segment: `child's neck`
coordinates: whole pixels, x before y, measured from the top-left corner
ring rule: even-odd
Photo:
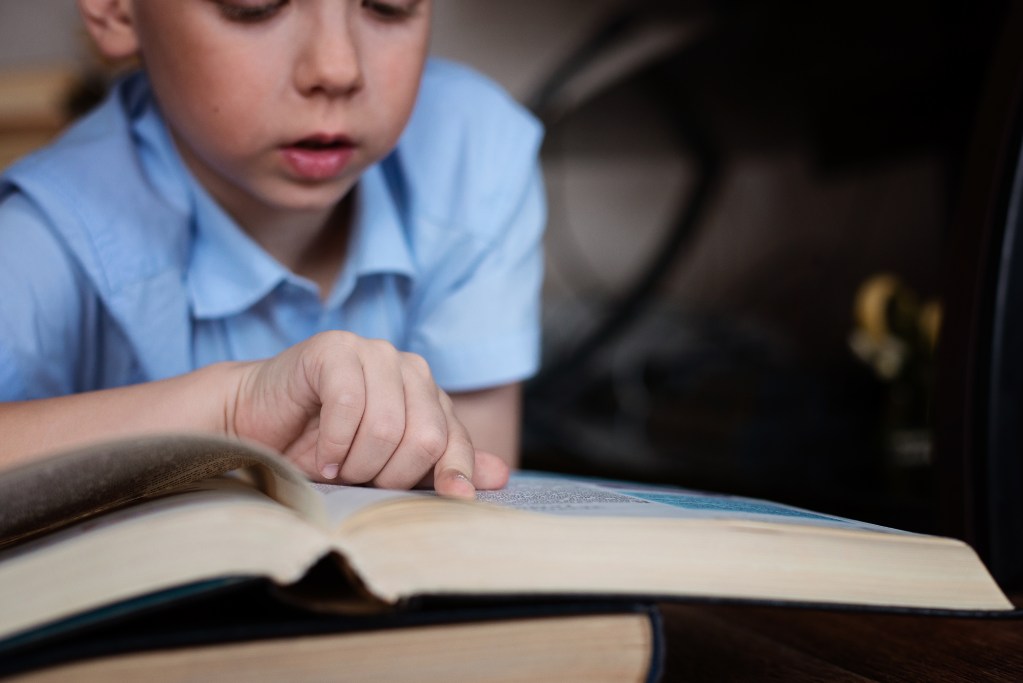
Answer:
[[[243,225],[243,229],[275,259],[294,273],[311,281],[318,286],[321,300],[325,300],[329,295],[345,260],[351,229],[351,192],[333,210],[325,214],[321,212],[297,213],[263,213],[258,220],[248,220]]]
[[[344,262],[351,232],[353,193],[351,188],[336,206],[323,210],[297,211],[276,209],[266,205],[254,205],[249,200],[237,202],[238,192],[193,159],[185,145],[177,144],[186,164],[211,195],[245,232],[281,264],[297,275],[304,277],[316,284],[322,301],[328,297]]]

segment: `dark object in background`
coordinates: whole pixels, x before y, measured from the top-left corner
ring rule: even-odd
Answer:
[[[947,246],[947,269],[944,294],[947,313],[940,346],[936,414],[936,469],[939,480],[937,506],[942,532],[968,540],[980,553],[999,582],[1007,590],[1023,589],[1023,334],[1023,49],[1023,4],[1009,3],[995,53],[984,79],[985,90],[976,119],[953,228]]]
[[[697,183],[667,233],[656,259],[619,298],[608,302],[605,317],[573,344],[548,349],[544,368],[526,392],[526,465],[657,480],[764,496],[919,531],[938,531],[930,468],[913,473],[912,481],[886,481],[882,451],[886,389],[855,363],[851,353],[821,362],[781,354],[721,312],[720,318],[681,319],[702,342],[665,351],[662,340],[650,341],[659,293],[706,221],[706,208],[730,159],[751,150],[808,149],[820,174],[871,173],[889,163],[923,153],[938,158],[950,191],[936,210],[945,220],[934,227],[938,241],[947,233],[959,189],[969,174],[964,165],[994,41],[1001,34],[1006,2],[805,3],[797,2],[662,2],[630,4],[555,72],[534,101],[539,115],[575,73],[644,21],[695,18],[705,21],[708,29],[679,50],[636,72],[631,80],[677,124],[675,141],[695,160]],[[615,359],[617,350],[632,343],[652,353],[634,364],[647,405],[643,414],[631,413]],[[632,431],[648,451],[640,454],[617,436]],[[599,449],[618,452],[618,458],[592,456]],[[834,306],[851,312],[852,300],[842,299]],[[563,120],[553,121],[552,136]]]

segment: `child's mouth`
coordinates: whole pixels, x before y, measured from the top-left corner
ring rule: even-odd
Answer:
[[[293,174],[303,181],[317,181],[333,179],[345,169],[354,151],[354,146],[350,140],[339,136],[318,135],[304,138],[283,147],[282,152],[285,162]]]
[[[306,138],[295,143],[291,146],[302,149],[317,150],[322,150],[337,149],[346,146],[348,143],[342,138],[322,138],[317,137],[313,138]]]

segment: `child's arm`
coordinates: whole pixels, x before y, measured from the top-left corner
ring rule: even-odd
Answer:
[[[522,407],[522,387],[520,382],[489,389],[451,394],[456,415],[472,436],[473,445],[499,456],[512,468],[517,467],[519,462]]]
[[[216,432],[256,441],[282,452],[313,478],[406,489],[431,478],[440,494],[471,497],[475,489],[501,487],[508,477],[508,467],[498,457],[474,449],[467,430],[455,416],[452,401],[436,387],[424,361],[416,355],[401,353],[385,342],[367,340],[345,332],[322,333],[263,362],[221,363],[168,380],[90,393],[0,405],[0,464],[11,464],[51,450],[93,440],[133,434],[180,430]]]

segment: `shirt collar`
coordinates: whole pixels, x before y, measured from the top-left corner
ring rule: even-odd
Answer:
[[[132,102],[133,130],[148,179],[173,207],[191,217],[192,243],[184,277],[193,316],[200,319],[225,316],[247,308],[271,291],[285,276],[287,271],[247,236],[194,179],[178,153],[149,88],[140,75],[140,82]]]
[[[222,318],[240,313],[252,307],[286,280],[312,290],[311,282],[293,274],[248,236],[191,175],[178,154],[152,98],[148,106],[139,106],[134,130],[142,149],[147,173],[154,184],[177,207],[192,214],[194,240],[185,278],[193,314],[198,319]],[[396,184],[389,181],[385,161],[370,168],[363,174],[356,188],[352,236],[345,265],[326,303],[327,309],[341,306],[352,294],[360,277],[389,273],[413,279],[416,274]]]
[[[401,210],[392,187],[387,178],[386,161],[369,168],[363,173],[355,190],[355,210],[353,216],[353,231],[346,263],[341,275],[327,301],[328,308],[340,305],[350,296],[359,278],[379,274],[394,274],[414,280],[416,271]]]
[[[195,234],[191,258],[186,275],[186,285],[191,301],[194,316],[199,319],[210,319],[231,316],[249,308],[268,295],[282,282],[295,277],[246,234],[190,175],[188,181],[192,188]]]

